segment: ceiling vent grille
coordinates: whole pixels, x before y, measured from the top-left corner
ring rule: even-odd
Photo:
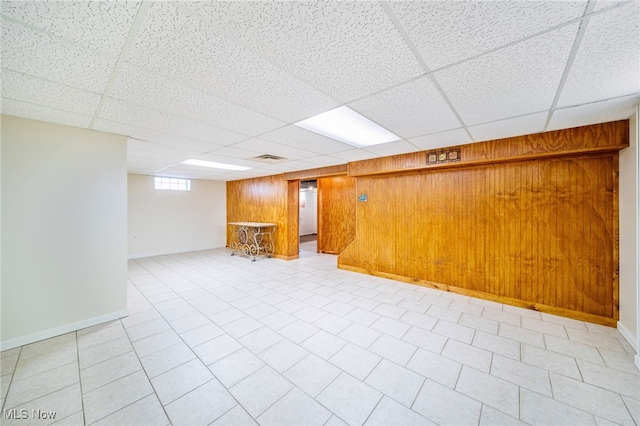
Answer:
[[[265,154],[253,158],[253,160],[261,161],[270,163],[279,162],[286,160],[285,158],[274,155],[269,154]]]

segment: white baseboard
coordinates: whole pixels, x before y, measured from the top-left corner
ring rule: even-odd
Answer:
[[[138,254],[128,255],[128,260],[132,260],[144,258],[148,257],[163,256],[175,254],[179,254],[193,252],[198,251],[211,250],[220,248],[224,248],[227,246],[218,246],[197,248],[193,248],[175,251],[173,251],[165,252],[167,251],[159,252],[140,253]]]
[[[638,347],[637,344],[637,339],[624,325],[624,324],[619,321],[617,323],[617,329],[628,342],[632,347],[636,351]],[[639,355],[636,355],[636,359],[637,357]]]
[[[634,358],[634,362],[636,367],[640,370],[640,357],[637,353]]]
[[[20,337],[15,338],[8,340],[4,340],[0,342],[0,350],[2,351],[18,347],[64,334],[110,321],[125,317],[129,315],[128,309],[122,310],[77,322],[54,328],[35,333]]]

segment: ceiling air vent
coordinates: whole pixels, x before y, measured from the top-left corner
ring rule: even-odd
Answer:
[[[265,154],[253,158],[253,160],[255,160],[270,163],[280,162],[281,161],[286,160],[285,158],[274,155],[269,154]]]

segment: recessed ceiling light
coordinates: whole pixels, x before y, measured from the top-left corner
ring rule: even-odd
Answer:
[[[294,124],[295,125],[320,134],[339,141],[359,147],[370,146],[400,140],[401,138],[368,119],[360,114],[345,106],[342,106]]]
[[[229,170],[240,171],[252,169],[249,167],[239,166],[222,163],[206,161],[202,160],[191,159],[182,162],[182,164],[185,164],[205,167],[222,169]]]

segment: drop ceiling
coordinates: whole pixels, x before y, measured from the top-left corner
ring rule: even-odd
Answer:
[[[636,1],[299,1],[179,2],[1,1],[2,32],[2,113],[128,136],[128,170],[132,173],[216,180],[233,180],[341,164],[346,162],[628,118],[640,97],[640,3]],[[299,128],[294,123],[345,104],[403,139],[369,148],[357,148]],[[253,167],[245,171],[218,170],[180,164],[189,158]],[[286,158],[276,162],[256,161],[256,157],[267,154]]]

